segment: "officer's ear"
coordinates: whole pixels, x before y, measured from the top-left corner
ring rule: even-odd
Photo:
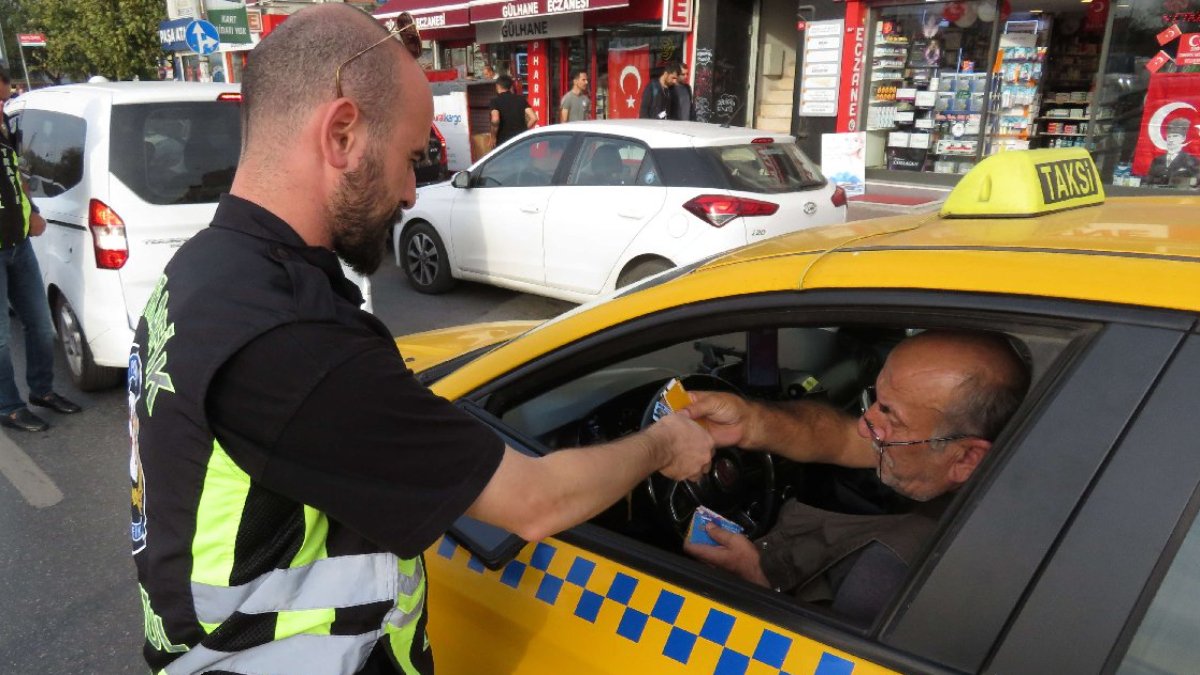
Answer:
[[[364,118],[357,104],[349,98],[340,98],[326,105],[317,121],[320,150],[325,163],[332,168],[339,170],[348,170],[365,145],[366,126]]]

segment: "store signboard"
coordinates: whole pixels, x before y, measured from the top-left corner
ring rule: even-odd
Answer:
[[[628,6],[629,0],[495,0],[471,0],[470,5],[470,18],[472,23],[571,13]]]
[[[468,1],[438,3],[437,0],[392,0],[374,12],[373,16],[391,30],[395,28],[395,20],[403,12],[407,12],[411,15],[419,30],[423,33],[442,29],[467,27],[471,25],[469,6]]]
[[[807,117],[836,117],[838,112],[839,86],[838,78],[842,56],[842,40],[844,20],[808,21],[805,32],[803,54],[804,69],[802,70],[799,115]]]
[[[263,29],[262,16],[261,10],[257,8],[246,8],[247,24],[251,33],[261,33]]]
[[[846,103],[838,116],[837,129],[849,132],[859,131],[860,103],[864,65],[867,11],[864,3],[851,0],[847,3],[846,26],[844,33],[847,43],[843,56],[842,65],[846,73],[841,82],[841,97]]]
[[[547,54],[547,42],[543,40],[529,40],[527,48],[528,52],[528,66],[526,98],[530,106],[538,116],[539,124],[550,124],[549,113],[549,60]]]
[[[472,161],[468,124],[468,116],[467,95],[465,91],[451,91],[433,96],[434,112],[434,124],[442,135],[446,142],[447,166],[451,172],[469,168]]]
[[[208,21],[212,23],[216,28],[222,44],[251,44],[252,40],[245,5],[227,0],[205,0],[205,4]]]
[[[192,19],[186,18],[180,18],[161,21],[158,28],[161,48],[165,51],[175,52],[190,51],[186,38],[186,30]]]
[[[693,29],[694,17],[694,0],[663,0],[662,27],[663,32],[689,32]]]
[[[483,23],[476,25],[476,42],[483,44],[490,44],[506,42],[523,42],[533,39],[546,39],[583,35],[583,16],[580,12],[571,14],[552,15],[521,19],[511,19],[500,21]]]

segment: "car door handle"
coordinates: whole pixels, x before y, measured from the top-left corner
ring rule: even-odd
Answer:
[[[534,204],[527,204],[520,207],[520,210],[525,213],[535,214],[540,212],[540,207]]]

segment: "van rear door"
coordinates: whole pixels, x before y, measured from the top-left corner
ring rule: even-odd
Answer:
[[[123,225],[128,255],[119,272],[130,327],[135,327],[144,305],[166,264],[184,242],[211,222],[220,195],[229,191],[239,158],[241,133],[240,106],[237,100],[211,100],[203,101],[166,101],[113,105],[109,148],[110,182],[108,213],[93,211],[89,224],[94,236],[98,227],[114,234],[116,225]],[[116,247],[122,243],[113,235],[106,239]],[[104,246],[99,236],[94,238],[99,248]]]

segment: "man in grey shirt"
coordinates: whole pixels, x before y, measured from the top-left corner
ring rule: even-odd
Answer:
[[[560,106],[560,122],[579,121],[587,120],[589,101],[587,94],[588,76],[586,71],[577,71],[572,82],[572,89],[563,96]]]

